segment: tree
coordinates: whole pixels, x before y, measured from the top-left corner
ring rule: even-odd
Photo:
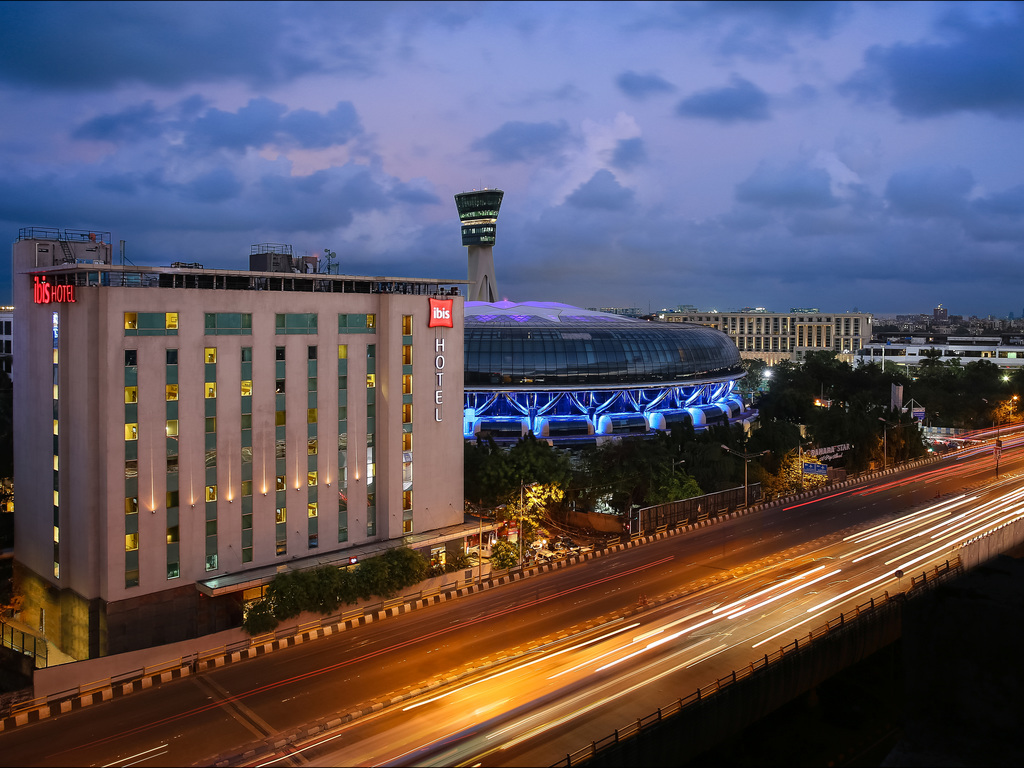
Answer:
[[[506,540],[498,540],[493,546],[491,550],[491,564],[493,568],[501,570],[513,567],[518,563],[519,554],[517,547]]]
[[[274,608],[269,600],[260,600],[248,607],[241,627],[251,636],[261,635],[273,631],[278,626],[279,622],[275,615]]]
[[[549,506],[560,502],[564,496],[563,490],[556,484],[533,483],[527,486],[520,487],[514,494],[509,497],[504,509],[499,513],[500,519],[521,521],[521,528],[520,535],[530,541],[543,521]]]

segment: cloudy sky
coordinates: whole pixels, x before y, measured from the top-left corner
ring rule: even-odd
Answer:
[[[464,279],[468,269],[452,195],[483,186],[505,190],[495,253],[499,292],[511,300],[556,300],[579,305],[716,308],[817,306],[827,311],[928,312],[941,302],[954,314],[1024,315],[1024,5],[1008,3],[662,3],[166,3],[0,2],[0,229],[12,243],[23,226],[108,230],[139,266],[194,260],[216,268],[246,269],[251,243],[288,243],[298,255],[337,251],[343,273]],[[10,272],[0,272],[0,302],[10,302]]]

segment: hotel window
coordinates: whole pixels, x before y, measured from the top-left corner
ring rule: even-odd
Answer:
[[[205,399],[212,399],[216,398],[217,394],[217,387],[216,382],[205,382]]]
[[[134,312],[124,312],[124,330],[136,330],[138,326],[138,315]]]
[[[318,517],[318,506],[317,502],[309,502],[307,505],[307,510],[308,518],[314,518]]]
[[[368,373],[366,376],[366,385],[369,390],[375,388],[375,373]]]
[[[402,417],[403,423],[412,423],[412,403],[404,403],[402,406]]]
[[[403,365],[412,365],[412,345],[403,345],[402,352],[402,361]]]
[[[276,490],[281,491],[286,490],[286,479],[284,475],[276,475]]]
[[[310,487],[314,487],[318,485],[318,474],[316,470],[307,472],[307,485]]]
[[[178,392],[179,394],[178,384],[169,384],[165,386],[165,397],[167,401],[178,401]]]
[[[130,533],[125,535],[125,551],[137,551],[139,547],[139,536],[137,532],[135,533]]]
[[[169,312],[165,314],[165,329],[170,330],[178,330],[178,312]]]
[[[207,502],[212,502],[217,501],[218,496],[217,489],[217,485],[210,485],[205,487],[205,496]]]
[[[166,437],[177,437],[179,433],[178,432],[178,420],[166,420]]]
[[[137,386],[128,386],[124,388],[125,401],[124,399],[125,403],[138,403],[138,395]]]
[[[318,455],[318,442],[317,438],[311,438],[307,440],[307,455]]]
[[[138,501],[138,497],[125,497],[125,514],[137,514],[139,510]]]
[[[124,428],[125,438],[126,441],[136,441],[138,438],[138,423],[126,423]],[[56,428],[56,421],[55,423],[55,430]]]
[[[376,318],[375,314],[366,314],[366,327],[371,330],[375,328],[375,322]]]
[[[205,433],[212,433],[216,432],[216,417],[205,417]]]
[[[286,411],[282,410],[275,411],[275,426],[286,426]]]
[[[412,374],[404,374],[402,377],[402,392],[405,396],[412,393]]]
[[[204,350],[204,359],[205,363],[210,364],[215,364],[217,361],[217,347],[205,347]]]
[[[413,319],[411,315],[402,315],[402,334],[406,336],[412,335]]]
[[[240,391],[242,397],[247,397],[252,395],[252,380],[241,380],[241,386]]]

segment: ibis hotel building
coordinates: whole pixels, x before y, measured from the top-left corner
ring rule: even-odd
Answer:
[[[239,625],[243,601],[283,569],[345,562],[387,546],[437,543],[463,524],[463,303],[458,280],[386,278],[315,273],[286,246],[252,246],[249,270],[221,270],[179,261],[167,268],[115,264],[109,233],[23,228],[13,248],[15,360],[20,385],[15,390],[16,580],[27,601],[19,617],[72,657],[82,659],[175,641]]]

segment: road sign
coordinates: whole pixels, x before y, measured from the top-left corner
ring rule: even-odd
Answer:
[[[824,464],[808,463],[803,463],[803,474],[824,475],[828,475],[828,466]]]

